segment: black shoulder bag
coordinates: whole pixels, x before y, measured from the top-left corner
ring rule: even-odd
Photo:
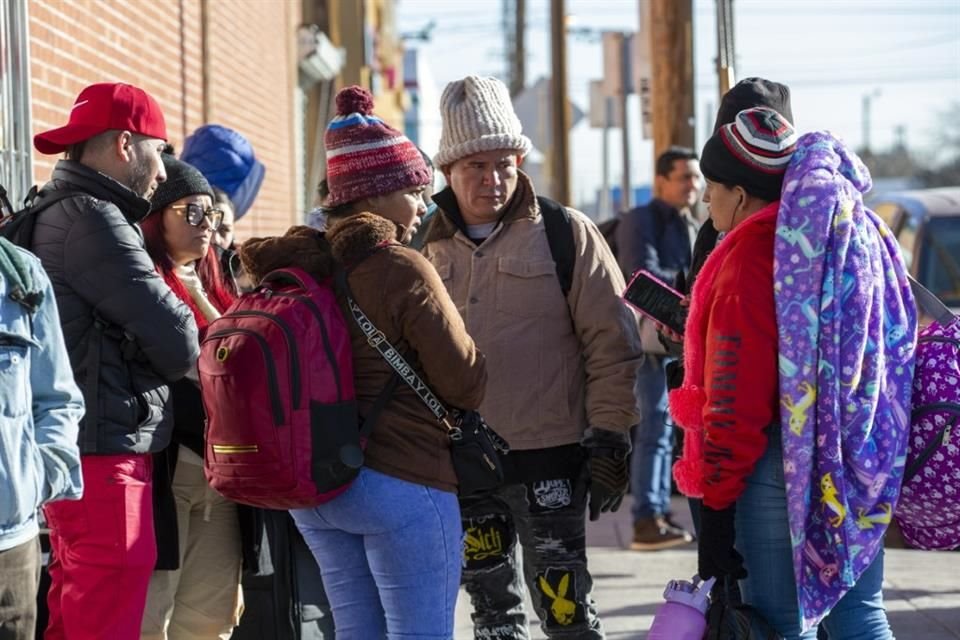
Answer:
[[[482,418],[476,411],[447,410],[401,354],[389,342],[364,313],[354,300],[344,277],[339,281],[347,298],[348,306],[355,321],[367,338],[368,343],[380,353],[396,372],[414,391],[440,423],[446,428],[450,444],[452,461],[458,480],[458,492],[461,497],[468,497],[493,491],[501,485],[504,479],[503,466],[499,455],[509,453],[509,446]]]

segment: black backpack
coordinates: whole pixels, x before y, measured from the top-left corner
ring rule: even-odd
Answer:
[[[24,208],[15,211],[9,200],[6,189],[0,184],[0,236],[20,247],[31,250],[34,230],[36,219],[36,214],[62,200],[83,194],[83,192],[66,189],[62,190],[38,191],[36,186],[32,187],[24,201]]]
[[[572,284],[575,263],[576,249],[572,228],[571,216],[564,205],[547,198],[537,195],[537,199],[544,220],[544,224],[551,255],[556,265],[556,271],[564,296],[568,295]],[[601,223],[597,227],[606,241],[615,258],[616,256],[615,232],[620,220],[619,216]]]
[[[544,224],[551,255],[556,265],[556,272],[564,297],[568,295],[572,285],[575,262],[576,250],[570,214],[564,206],[557,202],[541,196],[536,196],[544,220]]]
[[[17,252],[13,245],[29,250],[32,242],[35,217],[31,214],[43,209],[60,200],[72,196],[76,192],[60,191],[44,197],[42,204],[32,204],[38,193],[35,186],[28,195],[25,208],[14,212],[4,187],[0,184],[0,271],[11,282],[10,298],[24,306],[31,314],[36,312],[42,300],[42,292],[34,287],[34,283],[22,258]]]

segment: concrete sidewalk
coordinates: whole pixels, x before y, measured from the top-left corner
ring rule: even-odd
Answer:
[[[629,505],[626,501],[618,513],[605,515],[588,526],[589,561],[595,581],[594,597],[598,604],[608,638],[619,640],[643,640],[662,599],[662,593],[668,579],[689,577],[696,572],[696,551],[693,545],[662,552],[635,552],[627,550],[632,534]],[[960,552],[928,552],[891,549],[886,552],[884,589],[889,618],[897,640],[960,640]],[[469,600],[462,591],[457,608],[455,640],[467,640],[473,637],[469,616],[471,609]],[[689,515],[684,501],[675,498],[677,521],[689,523]],[[531,636],[536,639],[544,639],[532,610],[528,607],[531,617]]]

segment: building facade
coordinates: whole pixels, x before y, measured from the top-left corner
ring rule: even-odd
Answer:
[[[203,123],[218,123],[238,130],[249,138],[267,171],[256,204],[237,226],[238,238],[280,233],[303,220],[304,212],[313,205],[316,182],[322,175],[322,132],[332,115],[332,96],[338,87],[358,83],[374,91],[378,111],[399,128],[403,118],[402,66],[399,39],[393,35],[393,0],[127,0],[4,0],[0,14],[0,114],[0,178],[15,196],[22,196],[30,184],[46,181],[57,158],[36,154],[28,144],[34,133],[64,124],[78,91],[90,83],[120,81],[138,85],[153,95],[164,109],[171,143],[179,150],[186,136]],[[305,27],[324,34],[339,53],[339,65],[326,69],[330,74],[304,73],[302,38]]]

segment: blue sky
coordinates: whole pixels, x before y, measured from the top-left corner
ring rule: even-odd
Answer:
[[[937,153],[937,114],[960,100],[960,0],[734,0],[737,78],[758,75],[790,84],[796,125],[802,131],[828,129],[857,148],[862,142],[862,97],[872,93],[872,147],[879,152],[892,146],[900,126],[910,149],[923,160]],[[409,42],[407,46],[420,48],[428,55],[438,85],[471,73],[505,77],[504,42],[500,0],[481,3],[470,0],[399,0],[396,11],[400,32],[420,29],[431,19],[437,22],[430,43]],[[694,0],[695,63],[698,145],[702,145],[718,101],[718,85],[714,68],[716,49],[714,0]],[[600,182],[600,133],[583,122],[571,132],[573,191],[575,201],[591,199]],[[576,26],[602,30],[637,30],[638,22],[637,0],[566,0]],[[585,110],[588,105],[588,81],[601,75],[602,55],[599,39],[569,38],[569,89],[572,100]],[[527,0],[527,84],[548,73],[549,63],[549,0]],[[652,145],[638,137],[638,122],[632,122],[632,174],[635,185],[650,182],[652,172]],[[611,146],[612,184],[619,184],[619,140],[617,136]],[[639,119],[639,107],[632,103],[630,116]]]

